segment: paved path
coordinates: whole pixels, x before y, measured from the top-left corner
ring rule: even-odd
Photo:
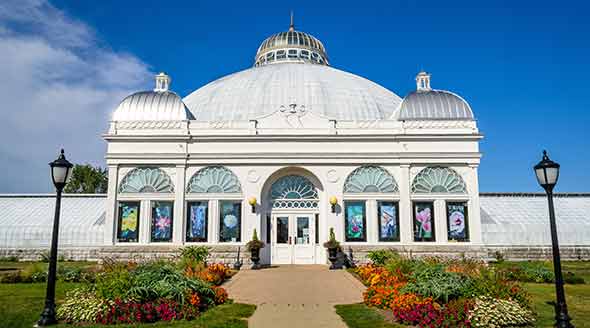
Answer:
[[[249,320],[249,326],[254,328],[279,327],[293,328],[298,327],[312,328],[317,327],[347,327],[335,312],[333,304],[348,304],[361,302],[364,286],[347,272],[342,270],[330,271],[327,266],[319,265],[307,265],[303,266],[287,265],[258,270],[242,270],[226,284],[230,297],[237,302],[256,304],[258,309]]]

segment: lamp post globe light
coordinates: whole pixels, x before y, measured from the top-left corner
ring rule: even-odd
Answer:
[[[556,321],[555,327],[562,328],[574,328],[570,321],[571,319],[568,314],[565,296],[558,241],[557,233],[553,200],[553,189],[557,182],[559,175],[560,164],[550,160],[546,151],[543,151],[543,158],[538,164],[534,166],[536,177],[540,185],[545,189],[548,199],[549,215],[552,244],[553,261],[554,267],[556,294],[557,301],[555,305]]]
[[[55,291],[56,277],[57,255],[59,228],[59,223],[61,202],[62,192],[71,174],[73,165],[65,157],[64,150],[61,148],[61,153],[57,159],[49,164],[51,171],[51,177],[56,190],[56,200],[54,221],[52,235],[47,283],[45,306],[40,318],[37,323],[40,326],[52,325],[57,323],[55,308]]]

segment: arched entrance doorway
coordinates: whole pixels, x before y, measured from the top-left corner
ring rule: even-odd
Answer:
[[[307,176],[297,173],[290,173],[280,177],[273,182],[267,192],[268,209],[270,222],[270,259],[272,264],[316,264],[316,254],[319,205],[320,204],[318,189]]]

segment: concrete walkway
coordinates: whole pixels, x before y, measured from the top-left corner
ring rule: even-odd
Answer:
[[[276,327],[303,327],[307,328],[322,327],[347,327],[335,312],[333,304],[348,304],[361,302],[364,286],[356,279],[344,270],[329,271],[327,266],[321,265],[286,265],[259,270],[242,270],[225,285],[231,298],[238,302],[257,304],[257,310],[249,320],[249,327],[257,328]]]

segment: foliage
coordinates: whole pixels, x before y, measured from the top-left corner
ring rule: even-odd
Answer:
[[[534,322],[534,316],[531,311],[520,306],[518,303],[511,300],[497,299],[486,296],[480,296],[475,299],[475,305],[473,311],[468,315],[473,327],[522,327],[531,326]]]
[[[358,267],[355,272],[367,287],[363,297],[366,305],[391,310],[396,322],[423,327],[471,327],[470,316],[476,306],[476,300],[480,297],[509,301],[510,306],[506,310],[515,310],[510,316],[518,317],[525,311],[532,319],[534,316],[530,309],[530,296],[517,282],[507,279],[505,272],[488,266],[481,262],[464,258],[460,259],[427,258],[421,259],[413,259],[400,256],[394,256],[383,261],[384,265],[371,264]],[[377,253],[377,263],[383,258],[383,253]]]
[[[329,233],[329,240],[324,243],[323,246],[326,248],[330,249],[339,248],[340,246],[340,244],[336,239],[334,231],[334,228],[330,228]]]
[[[215,295],[215,304],[218,305],[226,303],[229,297],[227,292],[224,288],[216,286],[217,287],[213,287],[213,288]]]
[[[106,311],[109,307],[109,303],[105,300],[98,297],[97,296],[94,290],[86,287],[80,287],[67,292],[65,301],[61,304],[57,310],[57,316],[59,320],[62,320],[68,323],[90,323],[95,321],[99,313]]]
[[[381,249],[379,250],[375,250],[368,252],[367,257],[371,260],[373,264],[378,265],[384,265],[388,262],[392,260],[398,259],[401,257],[400,256],[396,251],[387,249]]]
[[[265,246],[264,242],[260,241],[257,235],[257,233],[256,229],[254,229],[252,238],[246,245],[247,250],[250,251],[263,248]]]
[[[110,300],[119,299],[128,300],[128,293],[133,285],[132,273],[133,264],[115,264],[107,261],[104,265],[104,271],[97,275],[95,285],[97,295],[102,298]]]
[[[565,283],[570,284],[585,284],[585,280],[583,277],[576,275],[574,272],[568,271],[564,273],[563,276]]]
[[[188,291],[196,292],[198,294],[205,305],[214,305],[215,294],[209,284],[199,279],[193,279],[182,274],[173,264],[163,261],[144,263],[138,266],[131,276],[131,285],[126,294],[127,299],[134,299],[144,301],[150,301],[160,299],[170,299],[175,301],[182,305],[185,303],[185,297]]]
[[[31,328],[39,318],[40,312],[44,306],[46,287],[46,283],[33,283],[31,284],[0,284],[0,327],[21,328]],[[116,327],[135,328],[153,328],[160,327],[183,328],[247,328],[247,321],[243,319],[251,316],[255,309],[254,305],[235,303],[227,303],[200,312],[198,317],[192,321],[182,320],[152,324],[130,324]],[[80,283],[70,283],[58,281],[56,285],[56,301],[58,305],[66,301],[65,296],[68,291],[84,286]],[[109,328],[100,324],[84,324],[78,327],[91,328]],[[55,327],[74,327],[78,326],[62,324]],[[574,311],[573,315],[578,314]]]
[[[89,164],[82,165],[78,164],[75,164],[70,179],[64,189],[64,193],[87,193],[91,194],[98,193],[106,193],[108,185],[108,172],[106,168],[94,167]]]
[[[205,264],[210,252],[209,247],[203,246],[188,246],[180,249],[181,262],[185,264],[195,264],[200,263]]]
[[[21,282],[31,283],[38,282],[44,282],[47,280],[48,270],[47,265],[40,263],[33,263],[28,265],[20,271]]]
[[[18,262],[18,257],[16,256],[0,256],[0,262]]]
[[[439,264],[435,265],[429,265],[423,264],[416,267],[414,272],[410,275],[408,284],[401,290],[404,293],[414,293],[426,297],[431,297],[435,300],[439,300],[445,303],[452,299],[455,299],[461,296],[464,290],[464,286],[469,280],[462,278],[459,274],[452,272],[446,272],[444,266]]]

